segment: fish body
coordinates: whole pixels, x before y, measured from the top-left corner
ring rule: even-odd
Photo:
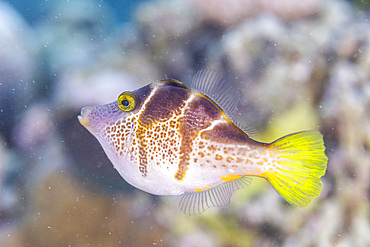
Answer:
[[[287,136],[270,144],[254,141],[241,129],[233,119],[233,114],[240,98],[236,90],[226,83],[217,72],[210,70],[198,71],[193,80],[191,89],[175,79],[166,79],[157,81],[132,92],[123,92],[116,102],[104,105],[83,108],[78,119],[99,141],[115,168],[126,181],[137,188],[155,195],[184,195],[179,206],[187,213],[192,214],[201,212],[212,206],[223,206],[229,203],[232,192],[250,182],[249,176],[265,177],[286,200],[298,206],[307,206],[313,198],[318,196],[323,186],[319,178],[325,174],[327,159],[324,153],[324,147],[321,134],[316,131],[302,132]]]

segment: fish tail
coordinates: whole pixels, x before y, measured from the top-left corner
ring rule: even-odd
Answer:
[[[275,150],[278,159],[277,164],[276,171],[271,172],[267,172],[266,177],[275,189],[285,200],[294,205],[300,207],[305,207],[309,205],[312,200],[320,195],[323,185],[320,179],[326,172],[328,159],[325,153],[325,148],[322,135],[319,131],[306,131],[287,135],[269,144]]]

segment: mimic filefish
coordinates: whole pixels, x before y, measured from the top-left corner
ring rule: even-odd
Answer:
[[[201,70],[194,77],[190,89],[176,79],[165,79],[153,82],[137,90],[121,92],[116,101],[105,105],[84,107],[78,119],[98,140],[115,168],[124,179],[134,187],[155,195],[182,195],[179,206],[187,215],[200,213],[210,207],[223,206],[230,204],[231,194],[237,189],[249,184],[252,176],[265,178],[285,200],[294,205],[304,207],[320,194],[322,187],[321,177],[326,173],[327,161],[322,135],[317,131],[305,131],[285,136],[271,143],[261,143],[250,138],[234,119],[234,114],[240,98],[238,91],[225,81],[220,74],[212,70]]]

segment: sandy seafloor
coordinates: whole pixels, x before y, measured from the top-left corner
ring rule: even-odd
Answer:
[[[249,0],[123,1],[72,0],[56,1],[0,1],[0,246],[22,247],[27,246],[180,246],[187,247],[204,246],[370,246],[370,17],[368,1],[313,0],[293,1],[286,0],[266,1]],[[122,91],[132,90],[165,77],[176,78],[188,85],[196,71],[207,68],[221,71],[229,81],[240,89],[243,99],[238,108],[237,121],[258,131],[254,139],[269,142],[283,135],[302,130],[315,129],[323,133],[329,162],[327,173],[322,179],[324,186],[321,195],[306,208],[297,208],[286,203],[265,180],[255,178],[250,186],[234,193],[230,207],[224,208],[213,208],[198,216],[187,216],[178,209],[178,197],[154,197],[127,184],[115,171],[96,140],[78,122],[76,118],[83,106],[113,102]]]

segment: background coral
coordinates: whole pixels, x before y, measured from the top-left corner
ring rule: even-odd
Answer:
[[[368,5],[365,1],[350,1],[332,0],[323,2],[307,0],[294,4],[284,0],[274,2],[246,0],[240,1],[173,1],[167,0],[115,2],[108,1],[81,0],[77,1],[34,1],[30,7],[25,0],[9,4],[0,1],[0,167],[0,246],[7,246],[245,246],[370,246],[370,31]],[[235,193],[230,206],[222,209],[211,209],[199,216],[189,217],[177,209],[178,197],[156,197],[130,187],[115,171],[96,140],[78,123],[76,117],[83,106],[114,101],[121,91],[135,89],[152,81],[167,77],[176,78],[189,85],[193,74],[203,68],[216,69],[241,90],[243,97],[236,118],[242,123],[257,130],[254,138],[261,141],[271,141],[285,134],[306,129],[317,129],[323,132],[329,158],[328,172],[323,179],[324,187],[320,197],[307,208],[297,208],[286,203],[264,180],[255,178],[251,186]]]

